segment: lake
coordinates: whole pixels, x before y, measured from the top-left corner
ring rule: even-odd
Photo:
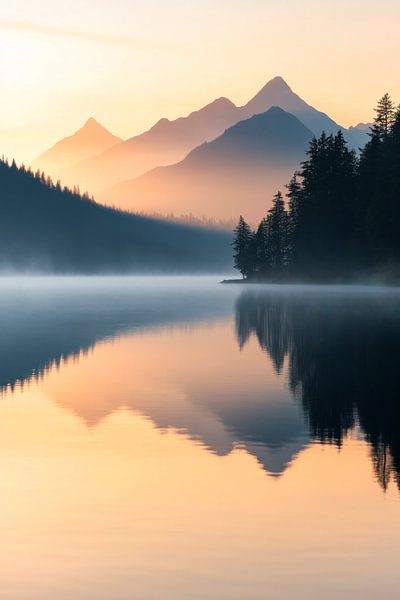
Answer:
[[[400,290],[366,287],[219,285],[216,277],[9,278],[0,282],[0,515],[1,537],[0,599],[9,600],[315,600],[398,598],[400,542]]]

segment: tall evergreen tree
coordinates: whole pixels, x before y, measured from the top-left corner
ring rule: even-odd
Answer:
[[[388,93],[378,102],[375,121],[371,131],[371,138],[362,153],[360,162],[358,200],[360,220],[363,224],[364,244],[365,253],[368,257],[368,264],[375,270],[384,270],[394,269],[394,264],[400,260],[399,236],[400,218],[398,205],[400,192],[399,183],[400,157],[399,158],[400,118]]]
[[[269,222],[267,217],[264,217],[261,221],[255,234],[256,254],[256,268],[257,274],[260,279],[266,279],[270,275],[271,265],[271,258],[269,234]]]
[[[268,233],[268,237],[269,257],[271,273],[276,276],[282,275],[287,262],[288,219],[288,216],[285,207],[285,203],[281,192],[279,191],[274,195],[272,206],[268,213],[267,219]]]
[[[376,135],[382,139],[386,138],[389,134],[394,123],[396,113],[395,106],[391,99],[389,94],[387,93],[379,100],[375,110],[376,115],[372,129],[372,136]]]
[[[234,239],[233,243],[234,251],[234,266],[242,275],[244,279],[250,276],[255,272],[256,265],[255,237],[253,232],[242,216],[240,216],[239,221],[234,231]]]
[[[293,273],[296,262],[296,258],[295,251],[297,247],[297,236],[301,234],[300,227],[301,187],[301,185],[298,179],[299,173],[295,172],[289,183],[287,185],[287,191],[286,195],[288,199],[287,220],[287,260],[289,268]]]

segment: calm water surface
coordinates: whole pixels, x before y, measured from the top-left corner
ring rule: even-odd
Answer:
[[[312,288],[268,286],[219,286],[214,278],[9,279],[0,282],[0,549],[0,598],[6,600],[229,600],[397,599],[399,595],[400,517],[400,291],[366,288]]]

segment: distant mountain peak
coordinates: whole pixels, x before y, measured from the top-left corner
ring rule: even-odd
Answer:
[[[336,133],[341,127],[327,115],[309,105],[297,94],[292,89],[281,76],[277,76],[265,84],[259,92],[242,108],[245,115],[250,116],[263,113],[273,106],[277,106],[294,115],[310,129],[317,137],[323,131],[330,133]]]
[[[272,79],[266,83],[263,89],[267,88],[271,89],[272,88],[292,91],[290,87],[284,79],[280,76],[277,76]]]
[[[31,163],[33,167],[42,169],[51,176],[56,179],[62,178],[63,170],[71,166],[80,160],[85,159],[104,151],[112,146],[122,142],[121,138],[115,136],[94,118],[90,116],[82,126],[72,134],[60,140]]]
[[[93,117],[89,117],[87,121],[84,123],[83,128],[88,127],[104,127]]]
[[[106,128],[93,117],[89,117],[84,124],[78,131],[81,132],[85,132],[93,134],[94,133],[105,133],[111,135],[112,135]]]

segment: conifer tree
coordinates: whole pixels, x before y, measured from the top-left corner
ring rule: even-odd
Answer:
[[[269,239],[269,225],[268,218],[264,217],[261,221],[255,234],[256,256],[256,269],[258,277],[261,279],[267,278],[270,273],[271,263],[271,257]]]
[[[242,216],[240,216],[239,221],[234,231],[234,239],[233,243],[234,251],[234,266],[242,275],[244,279],[250,276],[254,273],[256,267],[255,238],[254,234],[251,229]]]
[[[381,139],[385,139],[389,134],[393,125],[395,118],[396,112],[394,104],[391,99],[389,94],[387,92],[378,102],[377,106],[375,109],[376,116],[375,117],[374,124],[372,128],[372,136],[377,136]]]
[[[295,252],[297,245],[297,236],[300,232],[300,222],[301,214],[300,210],[301,206],[301,185],[298,179],[299,173],[295,172],[289,183],[287,185],[287,191],[286,195],[288,199],[287,220],[288,225],[287,230],[287,261],[290,269],[293,270],[293,268],[296,263],[296,256]]]
[[[287,248],[288,226],[288,216],[286,212],[284,200],[281,192],[278,190],[273,199],[273,203],[271,208],[268,212],[267,220],[268,236],[269,258],[271,271],[276,275],[281,275],[287,263]]]

